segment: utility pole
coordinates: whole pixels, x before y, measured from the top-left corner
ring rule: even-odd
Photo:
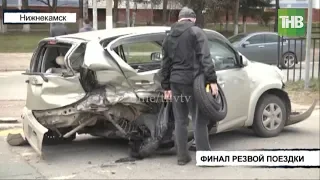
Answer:
[[[97,11],[97,0],[92,0],[92,4],[93,14],[93,28],[96,30],[98,30],[98,26]]]
[[[113,27],[113,19],[112,14],[113,4],[113,0],[106,0],[106,29],[112,29]]]
[[[305,64],[306,64],[305,71],[305,87],[303,88],[307,89],[309,88],[309,84],[310,76],[309,78],[310,65],[310,61],[311,53],[310,49],[311,45],[311,41],[312,25],[312,8],[313,3],[312,0],[309,0],[308,3],[308,12],[307,27],[306,44],[306,54],[305,59],[306,57]]]
[[[126,0],[126,19],[127,27],[130,27],[130,4],[129,0]]]

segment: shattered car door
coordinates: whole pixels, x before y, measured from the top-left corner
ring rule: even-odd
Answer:
[[[28,76],[28,78],[26,81],[27,85],[27,96],[26,107],[30,110],[41,110],[52,109],[62,107],[76,102],[82,99],[86,94],[84,90],[81,85],[79,78],[76,76],[70,75],[72,76],[65,76],[62,74],[47,73],[35,70],[36,71],[27,72],[23,74]],[[65,61],[77,46],[75,43],[66,54]],[[40,54],[41,47],[39,50],[35,52],[32,58],[37,58]],[[39,61],[32,61],[32,63],[39,63]]]
[[[116,53],[115,48],[125,44],[144,41],[158,41],[162,42],[164,38],[165,34],[161,34],[157,33],[152,34],[148,33],[149,34],[133,34],[120,37],[110,42],[104,50],[99,42],[92,42],[87,44],[87,52],[85,58],[85,66],[92,70],[96,71],[96,79],[99,84],[105,85],[111,89],[107,90],[107,91],[112,93],[118,97],[119,97],[122,92],[124,96],[130,97],[133,99],[123,98],[127,101],[135,101],[139,98],[150,97],[150,95],[156,93],[155,91],[159,86],[159,84],[155,82],[155,76],[159,69],[153,69],[148,71],[140,72],[129,64]],[[112,99],[109,94],[107,99]],[[92,56],[89,56],[91,52]],[[93,52],[95,53],[93,57]]]

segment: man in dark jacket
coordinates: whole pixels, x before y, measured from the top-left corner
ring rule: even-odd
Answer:
[[[195,133],[196,147],[197,151],[207,151],[211,150],[208,137],[208,127],[209,119],[200,112],[197,104],[193,98],[193,83],[196,76],[203,72],[207,83],[210,85],[213,95],[218,95],[217,78],[213,62],[211,58],[207,37],[204,31],[195,25],[196,15],[193,10],[185,7],[179,12],[179,21],[173,25],[169,33],[163,43],[163,56],[162,67],[160,73],[162,77],[161,84],[164,91],[164,98],[168,100],[172,100],[173,109],[175,121],[175,134],[177,150],[178,162],[179,165],[184,165],[191,161],[187,146],[188,136],[188,132],[187,127],[189,123],[188,116],[189,112],[191,112]]]
[[[60,23],[56,23],[52,24],[52,25],[50,29],[50,36],[53,37],[59,36],[62,35],[66,35],[68,34],[68,30],[66,26],[64,24]]]

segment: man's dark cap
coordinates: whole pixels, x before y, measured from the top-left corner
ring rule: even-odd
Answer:
[[[191,9],[187,7],[184,7],[180,10],[179,15],[179,19],[184,18],[196,18],[196,16],[195,12]]]

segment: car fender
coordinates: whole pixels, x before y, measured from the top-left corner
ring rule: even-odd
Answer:
[[[248,113],[248,117],[245,123],[245,127],[252,126],[254,118],[255,110],[258,102],[261,96],[267,91],[271,89],[282,89],[283,85],[282,80],[274,81],[274,78],[272,82],[268,81],[267,81],[264,83],[262,83],[255,88],[251,95],[251,97],[249,103]]]

